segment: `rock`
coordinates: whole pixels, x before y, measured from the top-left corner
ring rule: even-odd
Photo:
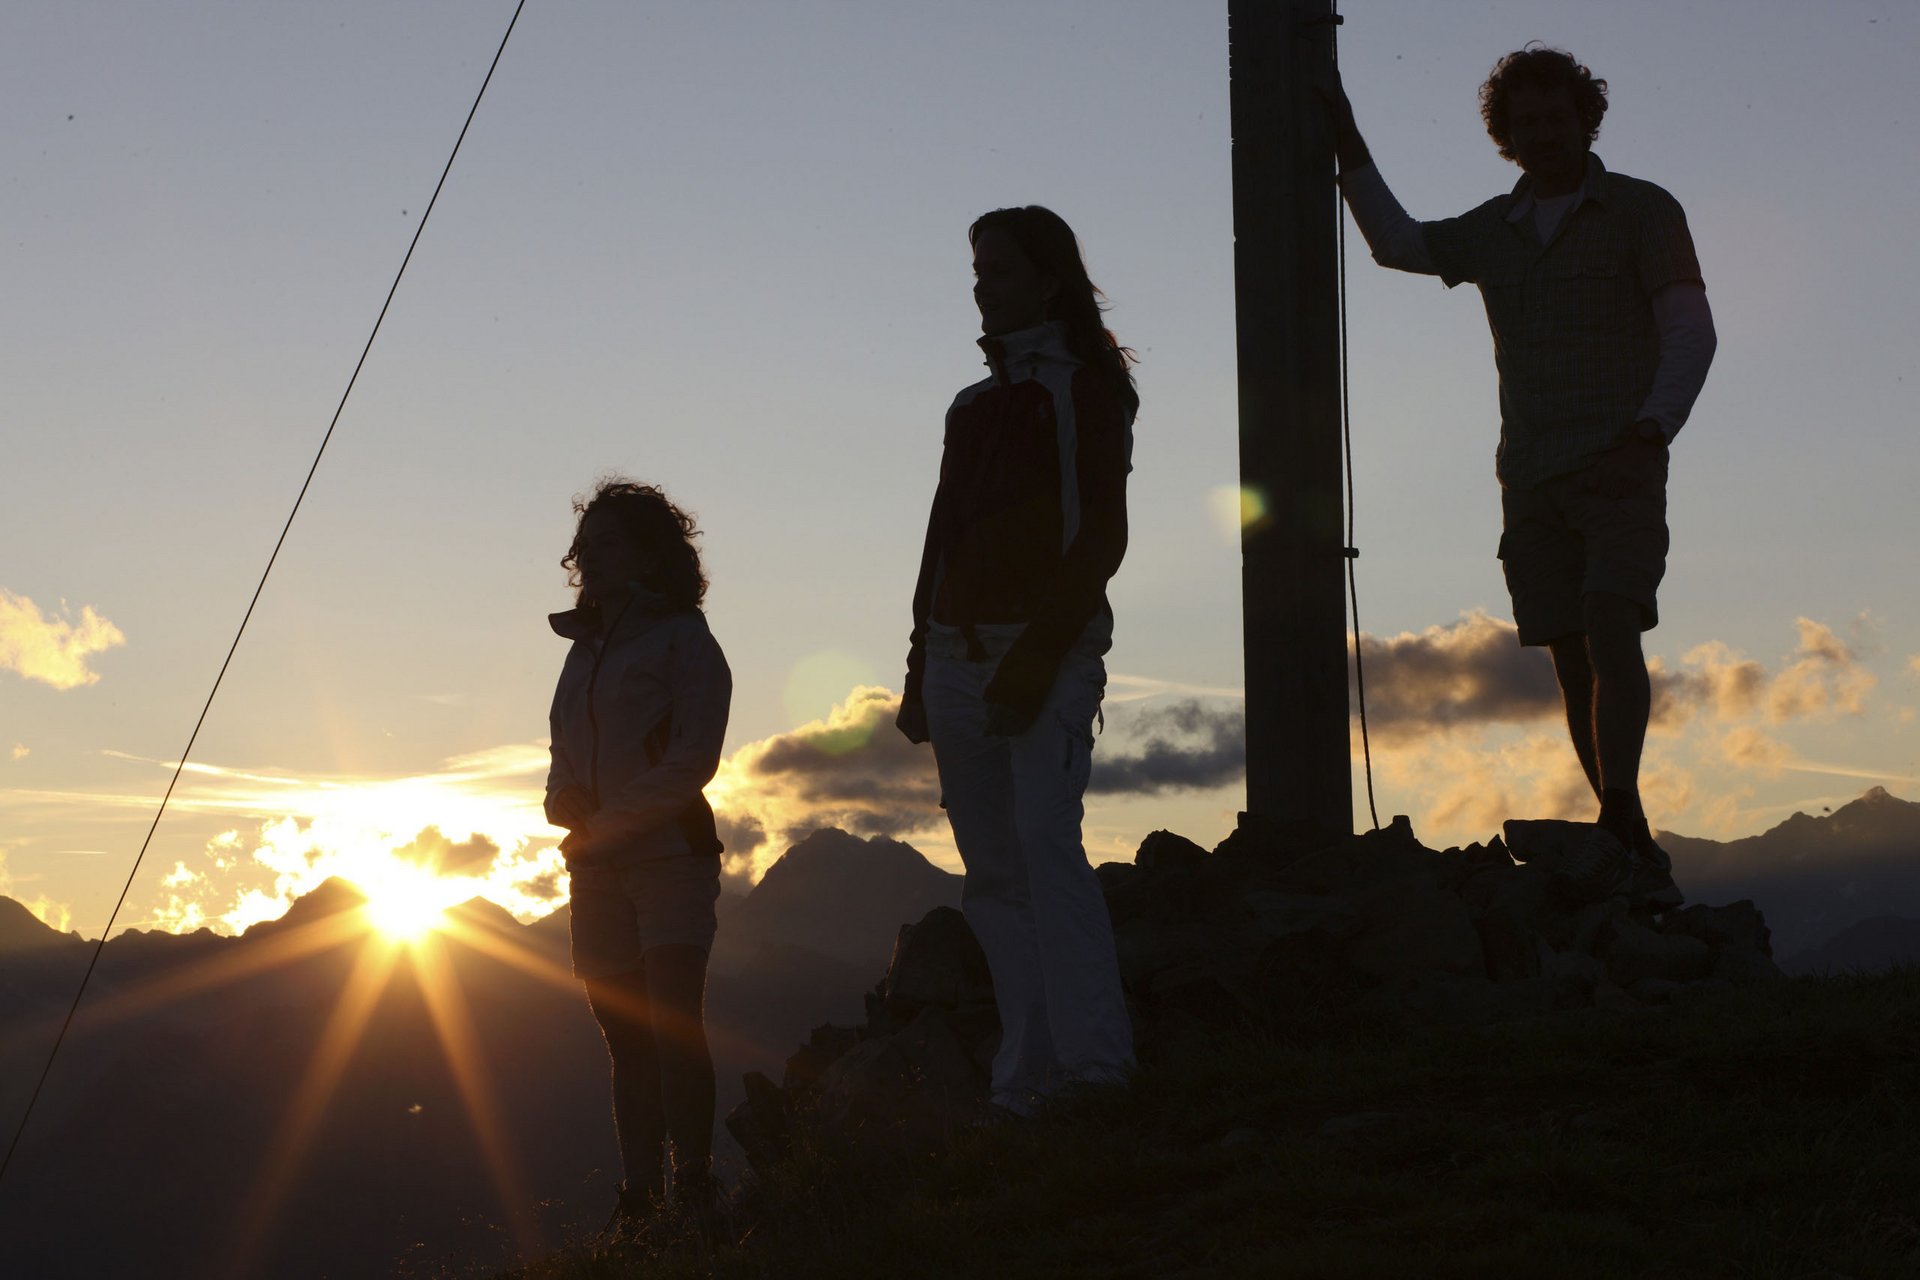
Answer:
[[[1783,981],[1787,976],[1769,956],[1755,951],[1728,949],[1720,952],[1713,960],[1712,978],[1737,986]]]
[[[823,1076],[813,1119],[832,1130],[866,1144],[903,1140],[918,1143],[943,1141],[966,1116],[976,1113],[986,1096],[986,1077],[954,1031],[945,1010],[927,1006],[899,1034],[865,1040],[836,1060]]]
[[[791,1115],[784,1092],[762,1073],[749,1071],[743,1078],[747,1097],[729,1113],[725,1120],[726,1128],[745,1152],[752,1167],[764,1176],[787,1148],[790,1135]]]
[[[1211,933],[1192,920],[1173,923],[1155,920],[1133,920],[1115,929],[1116,952],[1123,985],[1130,993],[1150,989],[1156,975],[1216,956],[1221,949],[1218,929]]]
[[[1462,899],[1469,907],[1483,947],[1487,976],[1496,981],[1510,981],[1540,976],[1540,922],[1548,913],[1549,876],[1538,868],[1515,866],[1509,862],[1506,867],[1482,871],[1462,886]]]
[[[1312,936],[1332,942],[1350,937],[1361,931],[1363,924],[1360,914],[1351,902],[1339,897],[1298,895],[1259,890],[1244,893],[1240,900],[1249,918],[1248,929],[1251,938],[1261,945],[1285,939]]]
[[[1751,900],[1742,900],[1722,906],[1691,905],[1663,916],[1663,931],[1672,934],[1683,934],[1700,940],[1717,952],[1730,949],[1756,953],[1764,958],[1772,955],[1770,932],[1761,913]]]
[[[1140,880],[1145,873],[1143,869],[1131,862],[1109,861],[1095,866],[1094,871],[1103,893],[1109,899],[1124,892]]]
[[[1611,939],[1605,943],[1602,954],[1608,977],[1631,993],[1639,983],[1651,979],[1661,979],[1678,983],[1704,978],[1713,970],[1713,959],[1706,944],[1695,938],[1680,934],[1662,935],[1629,920],[1616,920],[1610,925]]]
[[[1384,982],[1357,1000],[1353,1007],[1362,1017],[1435,1026],[1473,1026],[1547,1010],[1551,1005],[1551,985],[1543,980],[1496,984],[1478,975],[1420,973],[1399,976]]]
[[[844,1132],[893,1128],[913,1080],[913,1066],[892,1037],[880,1037],[861,1042],[832,1063],[823,1076],[815,1113],[828,1125]]]
[[[932,1007],[951,1009],[982,997],[991,1000],[991,980],[985,956],[960,911],[950,907],[935,908],[916,923],[902,927],[882,988],[886,1014],[902,1025],[911,1022],[921,1009]]]
[[[1614,1012],[1637,1012],[1644,1007],[1612,981],[1604,979],[1595,984],[1593,992],[1593,1004],[1594,1008]]]
[[[1486,963],[1480,938],[1460,897],[1438,889],[1423,878],[1387,883],[1359,897],[1355,904],[1366,921],[1365,932],[1349,946],[1346,957],[1353,969],[1378,978],[1442,974],[1485,976]]]
[[[1628,990],[1628,994],[1636,1001],[1644,1005],[1663,1005],[1673,1003],[1677,997],[1692,989],[1691,984],[1683,983],[1660,978],[1647,978],[1634,983]]]
[[[1182,867],[1196,867],[1210,857],[1207,850],[1190,840],[1166,830],[1157,830],[1150,833],[1143,841],[1135,855],[1134,866],[1150,872]]]
[[[814,1028],[807,1042],[787,1059],[781,1087],[790,1092],[807,1092],[818,1088],[822,1077],[828,1068],[859,1041],[859,1030],[827,1024]]]
[[[1573,902],[1593,902],[1609,897],[1622,889],[1629,862],[1628,852],[1612,834],[1594,824],[1552,820],[1510,820],[1504,824],[1507,844],[1515,860],[1547,871],[1554,883]]]
[[[1225,1029],[1240,1025],[1260,1010],[1261,1003],[1242,973],[1217,963],[1197,962],[1160,972],[1153,977],[1146,993],[1146,1001],[1157,1015],[1176,1014],[1217,1029]]]
[[[1595,957],[1577,952],[1555,952],[1549,951],[1542,962],[1543,975],[1552,983],[1554,1008],[1564,1009],[1588,1007],[1594,1003],[1594,988],[1607,978],[1605,966]]]
[[[1557,928],[1550,920],[1543,929],[1543,937],[1557,949],[1570,950],[1592,955],[1598,953],[1612,925],[1627,918],[1625,904],[1616,898],[1583,906]]]

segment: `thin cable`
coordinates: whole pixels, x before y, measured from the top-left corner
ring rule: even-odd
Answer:
[[[1370,818],[1376,831],[1380,827],[1374,793],[1361,647],[1362,636],[1358,614],[1357,585],[1357,560],[1359,553],[1355,540],[1354,479],[1348,357],[1345,210],[1341,207],[1337,213],[1340,396],[1346,489],[1347,538],[1344,550],[1353,625],[1353,656],[1358,709],[1362,740],[1365,779]],[[1337,68],[1337,46],[1339,23],[1333,25],[1333,50]]]
[[[292,525],[298,513],[426,225],[526,1],[519,1],[416,230],[280,534],[168,785],[120,895],[90,959],[65,1018],[0,1165],[0,1183],[4,1179],[110,934],[217,694]]]

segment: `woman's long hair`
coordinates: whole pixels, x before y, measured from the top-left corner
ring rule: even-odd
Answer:
[[[996,209],[980,216],[969,226],[969,245],[975,245],[984,230],[997,229],[1007,232],[1040,273],[1059,282],[1059,291],[1047,304],[1047,318],[1064,323],[1067,347],[1087,366],[1102,376],[1131,413],[1138,410],[1139,398],[1129,366],[1138,361],[1134,351],[1121,345],[1103,322],[1104,296],[1088,276],[1076,237],[1066,222],[1051,210],[1037,205]]]
[[[602,479],[589,497],[576,496],[572,507],[578,517],[574,539],[560,563],[568,572],[568,586],[578,589],[581,584],[578,562],[580,530],[588,514],[603,507],[612,512],[626,530],[642,547],[659,551],[655,567],[640,584],[665,597],[677,607],[699,609],[709,584],[694,539],[700,535],[692,516],[670,500],[661,488],[615,476]]]

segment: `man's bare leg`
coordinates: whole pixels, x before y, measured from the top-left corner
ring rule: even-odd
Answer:
[[[1595,685],[1585,634],[1572,633],[1549,642],[1549,649],[1563,698],[1570,737],[1580,763],[1597,799],[1601,797],[1602,791],[1594,724]]]
[[[1611,805],[1625,804],[1625,818],[1640,817],[1638,774],[1650,712],[1650,681],[1640,641],[1640,607],[1624,597],[1595,591],[1584,596],[1587,650],[1593,678],[1593,732],[1603,812]]]

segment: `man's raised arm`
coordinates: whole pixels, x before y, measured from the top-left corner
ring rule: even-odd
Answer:
[[[1425,274],[1439,274],[1426,244],[1421,225],[1406,213],[1375,167],[1337,70],[1330,68],[1312,87],[1327,108],[1333,129],[1342,191],[1375,261],[1384,267]]]

